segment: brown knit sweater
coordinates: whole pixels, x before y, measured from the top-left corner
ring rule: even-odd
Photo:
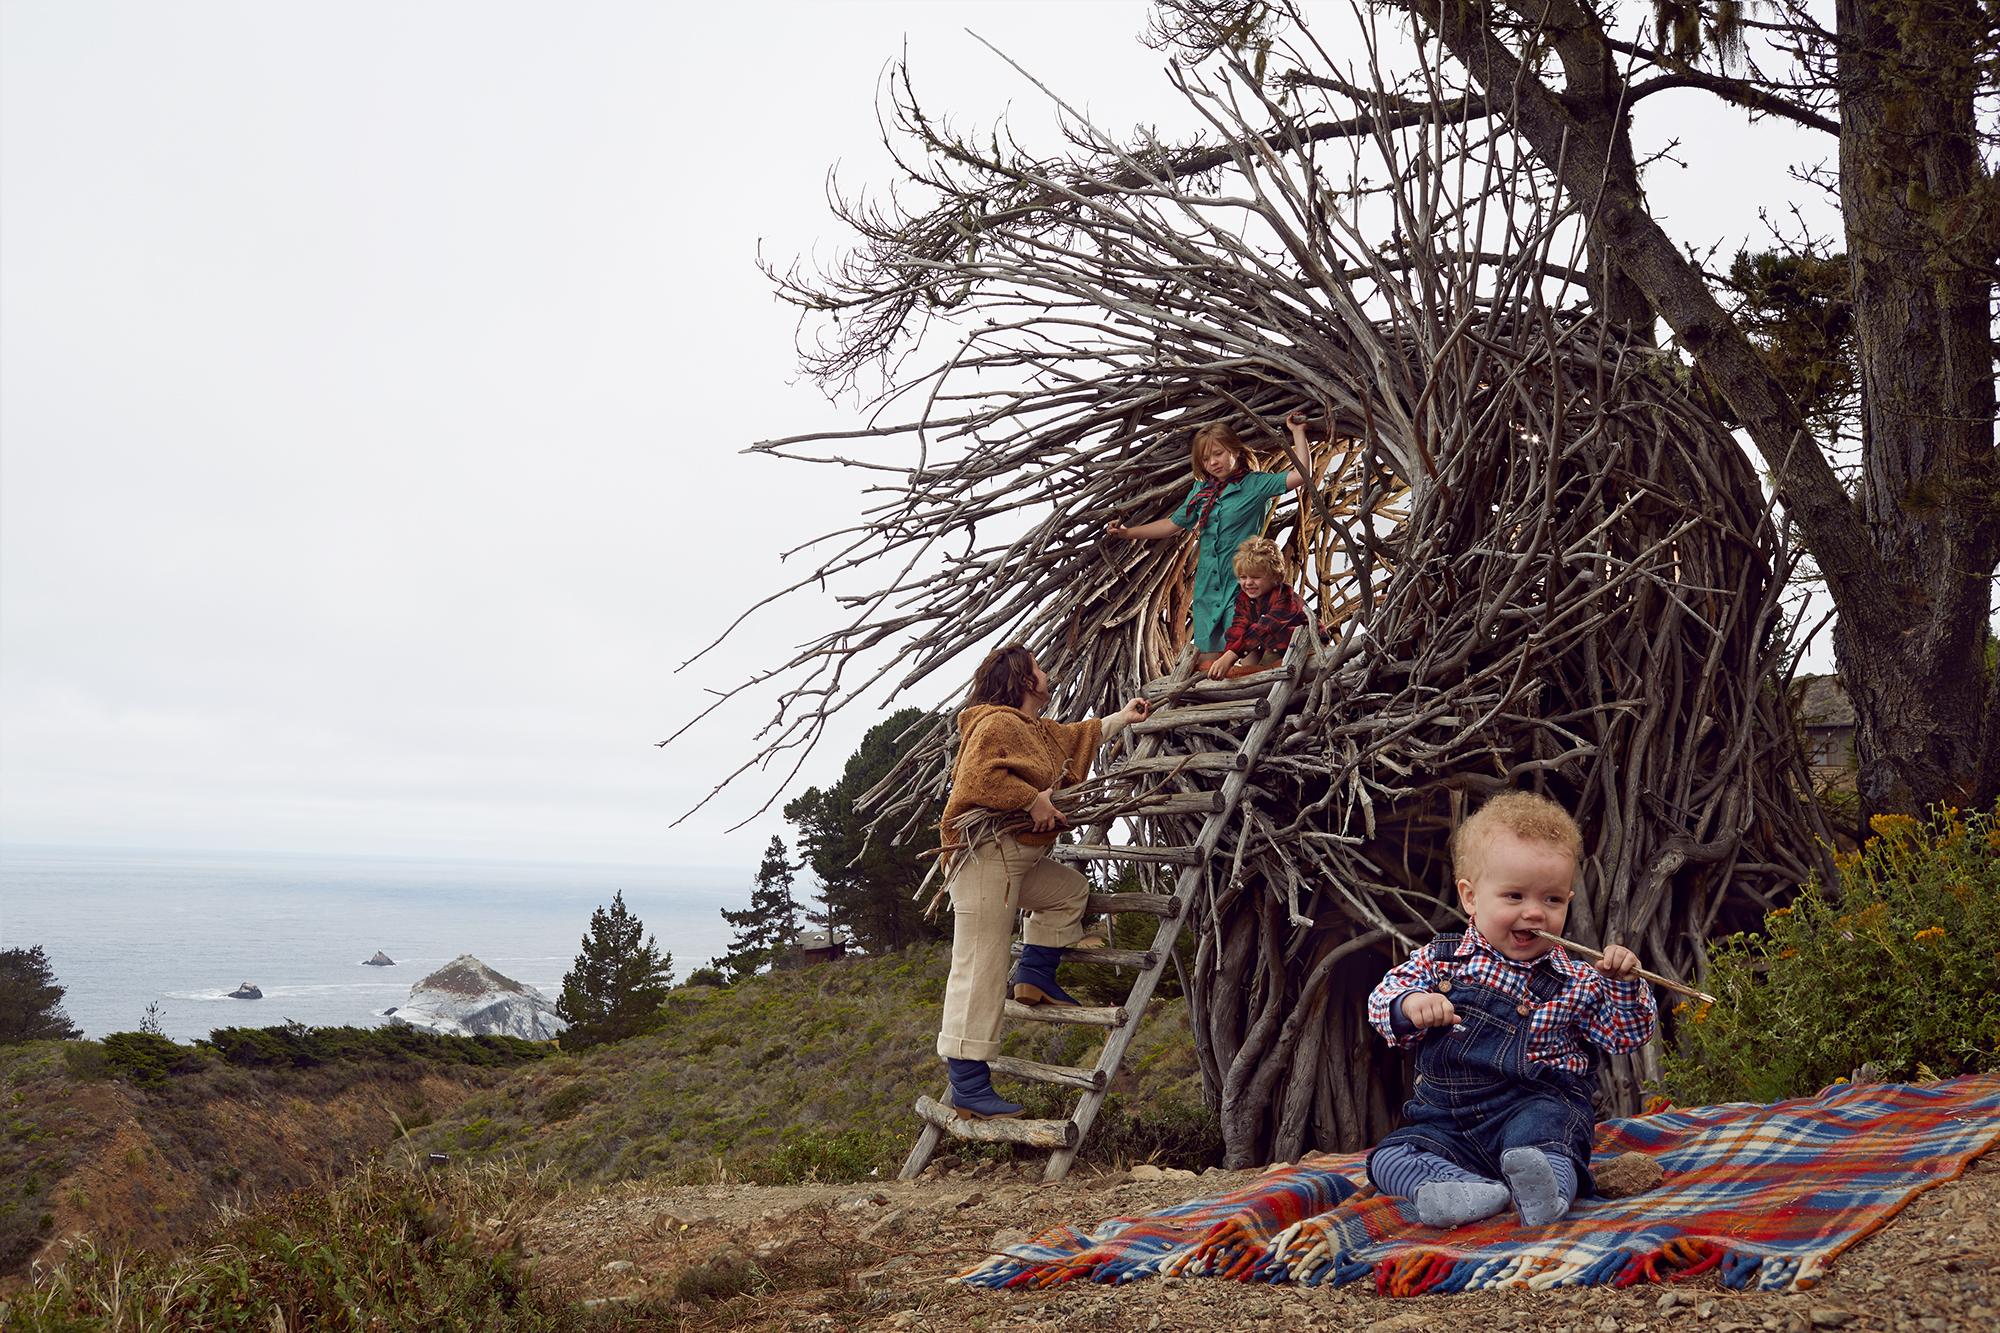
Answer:
[[[958,717],[960,742],[941,826],[941,842],[948,860],[959,840],[952,830],[953,821],[977,806],[1002,811],[1026,810],[1040,791],[1069,786],[1085,780],[1106,728],[1100,718],[1069,724],[1032,716],[1019,709],[996,705],[977,705],[963,710]],[[1027,845],[1052,845],[1060,830],[1037,833],[1024,828],[1015,836]]]

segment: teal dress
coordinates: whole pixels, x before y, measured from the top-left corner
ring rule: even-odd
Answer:
[[[1242,541],[1261,534],[1270,501],[1286,492],[1286,472],[1250,472],[1223,488],[1200,535],[1194,581],[1191,635],[1199,653],[1222,653],[1239,585],[1233,570],[1234,553]],[[1201,483],[1194,482],[1182,506],[1171,517],[1178,527],[1189,528],[1195,524]]]

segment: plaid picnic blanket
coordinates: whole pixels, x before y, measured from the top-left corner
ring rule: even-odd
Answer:
[[[1968,1163],[2000,1141],[2000,1073],[1920,1085],[1837,1085],[1816,1097],[1765,1105],[1742,1103],[1671,1111],[1600,1124],[1596,1148],[1599,1159],[1635,1150],[1659,1159],[1666,1182],[1633,1198],[1587,1200],[1554,1225],[1524,1229],[1512,1213],[1447,1232],[1420,1226],[1406,1202],[1364,1191],[1363,1154],[1313,1155],[1226,1196],[1197,1200],[1146,1216],[1113,1218],[1088,1231],[1061,1225],[984,1263],[955,1280],[980,1287],[1041,1287],[1079,1278],[1117,1283],[1155,1275],[1228,1277],[1246,1281],[1343,1284],[1371,1278],[1381,1294],[1397,1296],[1514,1286],[1625,1285],[1718,1271],[1724,1286],[1771,1290],[1811,1286],[1834,1257],[1890,1220],[1918,1193],[1961,1175]]]

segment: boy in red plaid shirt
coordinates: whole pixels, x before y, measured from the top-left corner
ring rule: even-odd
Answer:
[[[1225,638],[1225,650],[1206,670],[1212,679],[1249,674],[1278,664],[1290,643],[1293,631],[1307,620],[1303,602],[1289,585],[1283,553],[1273,540],[1255,536],[1242,542],[1234,553],[1233,568],[1239,584],[1232,621]]]
[[[1542,1226],[1561,1217],[1590,1182],[1587,1166],[1595,1127],[1591,1098],[1596,1051],[1616,1054],[1649,1040],[1656,1023],[1655,1002],[1632,951],[1614,943],[1594,966],[1578,961],[1536,932],[1562,933],[1583,839],[1572,817],[1553,801],[1527,792],[1509,792],[1490,799],[1455,832],[1450,849],[1468,929],[1439,935],[1389,972],[1369,997],[1369,1021],[1394,1045],[1416,1048],[1417,1081],[1399,1127],[1368,1156],[1369,1176],[1384,1195],[1414,1199],[1420,1222],[1442,1228],[1478,1221],[1514,1204],[1524,1225]]]

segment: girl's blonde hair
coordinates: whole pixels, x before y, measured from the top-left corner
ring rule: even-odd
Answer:
[[[1207,481],[1208,477],[1202,465],[1204,456],[1211,445],[1220,444],[1237,454],[1238,466],[1243,466],[1248,460],[1248,449],[1233,428],[1225,422],[1211,422],[1197,429],[1192,437],[1189,456],[1191,470],[1196,480]]]
[[[1274,540],[1262,536],[1245,539],[1238,547],[1233,558],[1233,570],[1239,580],[1254,574],[1265,574],[1282,583],[1288,581],[1286,562],[1282,551]]]
[[[1491,832],[1503,828],[1522,840],[1547,844],[1567,852],[1574,861],[1581,858],[1582,834],[1571,814],[1546,796],[1525,791],[1509,791],[1494,796],[1479,807],[1451,836],[1450,849],[1456,879],[1473,880],[1481,869]]]

